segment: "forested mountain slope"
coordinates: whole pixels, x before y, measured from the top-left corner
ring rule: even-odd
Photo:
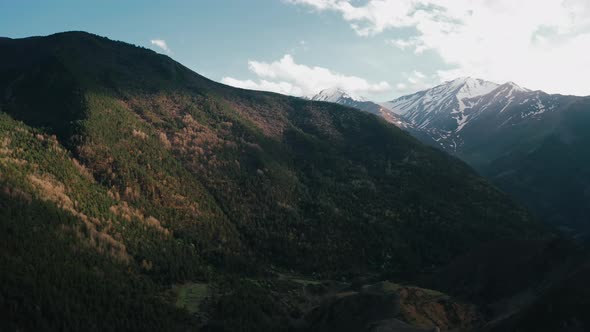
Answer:
[[[339,105],[232,88],[208,80],[167,57],[148,50],[82,32],[71,32],[42,37],[0,40],[0,214],[1,309],[10,328],[67,330],[88,329],[183,329],[193,318],[171,306],[166,291],[172,284],[189,281],[210,281],[234,273],[256,275],[274,269],[326,276],[346,276],[373,273],[409,277],[441,265],[483,242],[503,238],[538,236],[545,232],[516,204],[458,160],[425,145],[378,117]]]
[[[385,105],[402,115],[412,126],[407,130],[423,142],[440,148],[462,159],[533,211],[539,219],[579,234],[587,234],[590,229],[590,177],[589,173],[590,149],[586,148],[590,142],[588,131],[590,124],[590,98],[584,97],[561,95],[529,90],[510,82],[501,85],[478,79],[460,78],[429,89],[397,99]]]

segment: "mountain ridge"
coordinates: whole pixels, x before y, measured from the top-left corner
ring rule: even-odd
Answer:
[[[287,272],[326,279],[351,279],[355,276],[380,275],[410,279],[444,264],[483,242],[523,236],[544,237],[550,234],[523,209],[458,159],[424,145],[400,129],[370,114],[336,104],[232,88],[206,79],[164,55],[87,33],[63,33],[49,36],[0,42],[0,235],[0,279],[2,324],[32,330],[79,330],[82,325],[101,330],[187,330],[189,326],[220,324],[230,330],[275,331],[304,314],[280,285],[301,289],[300,284],[271,277]],[[188,283],[206,284],[211,292],[203,303],[203,316],[196,317],[175,306],[174,287]]]
[[[535,91],[523,88],[512,82],[501,84],[494,83],[480,79],[467,77],[456,79],[413,94],[400,97],[384,104],[403,116],[417,131],[429,136],[430,143],[453,153],[460,153],[464,142],[461,132],[470,127],[480,117],[488,117],[494,114],[498,117],[496,126],[512,125],[516,119],[517,114],[510,112],[503,113],[507,110],[515,109],[518,105],[520,109],[527,108],[531,110],[517,115],[523,119],[529,116],[538,117],[544,112],[553,110],[557,107],[551,99],[574,98],[573,96],[550,95],[540,91]]]
[[[509,82],[499,85],[488,93],[466,98],[457,91],[457,83],[461,79],[447,82],[434,88],[396,99],[394,104],[401,108],[407,121],[414,125],[409,132],[424,142],[444,150],[461,158],[533,210],[541,219],[570,231],[586,233],[590,226],[584,220],[589,216],[587,194],[590,183],[584,166],[589,157],[586,149],[581,147],[589,142],[581,127],[590,124],[587,118],[588,110],[588,97],[554,94],[549,94],[539,90],[530,90]]]
[[[393,124],[400,128],[404,129],[410,126],[403,118],[384,106],[370,101],[363,97],[358,97],[354,96],[343,89],[335,87],[337,88],[330,88],[322,90],[309,99],[313,101],[319,101],[330,102],[358,109],[382,117],[388,122]]]

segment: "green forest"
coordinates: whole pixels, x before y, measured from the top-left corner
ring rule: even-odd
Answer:
[[[41,37],[0,41],[0,323],[5,331],[153,330],[270,331],[297,327],[311,307],[318,304],[320,295],[386,279],[417,284],[460,256],[485,243],[511,239],[549,241],[556,236],[510,198],[457,159],[425,145],[377,116],[334,104],[226,87],[198,75],[164,55],[80,31]],[[411,288],[412,299],[436,299],[471,313],[450,298]],[[434,320],[425,318],[399,314],[406,322],[432,326]],[[371,294],[358,291],[359,301]]]

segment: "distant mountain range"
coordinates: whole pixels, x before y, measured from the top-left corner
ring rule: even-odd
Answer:
[[[512,82],[502,84],[466,77],[447,82],[429,89],[395,99],[389,102],[381,103],[382,107],[398,115],[405,124],[404,129],[425,143],[435,146],[461,158],[533,210],[542,219],[553,224],[570,228],[577,232],[587,232],[590,228],[590,111],[590,98],[552,94],[526,89]]]
[[[389,122],[401,128],[406,129],[410,127],[409,123],[400,116],[387,107],[365,99],[364,97],[355,97],[341,88],[329,88],[321,91],[310,99],[314,101],[321,101],[337,103],[342,105],[359,109],[382,117]]]
[[[465,149],[469,149],[473,142],[477,142],[480,138],[533,119],[538,120],[553,111],[557,111],[569,104],[575,97],[555,95],[550,95],[540,91],[532,91],[521,87],[512,82],[498,84],[479,79],[467,78],[460,78],[445,83],[428,90],[422,91],[384,103],[384,106],[401,115],[415,128],[428,135],[439,146],[447,151],[460,153]]]
[[[541,218],[553,224],[568,227],[578,231],[587,232],[590,226],[590,137],[590,98],[552,94],[527,89],[510,82],[501,85],[478,79],[461,78],[415,94],[402,97],[385,104],[393,111],[402,114],[405,120],[409,122],[414,130],[410,132],[423,141],[441,148],[460,157],[532,209]]]

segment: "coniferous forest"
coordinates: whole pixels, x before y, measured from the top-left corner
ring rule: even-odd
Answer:
[[[0,40],[0,328],[5,331],[197,331],[428,331],[436,326],[443,330],[528,331],[556,331],[566,325],[583,330],[590,328],[588,311],[590,294],[585,281],[590,273],[585,246],[540,223],[531,213],[455,157],[423,144],[378,116],[340,105],[229,87],[206,79],[161,53],[80,31],[40,37]]]

